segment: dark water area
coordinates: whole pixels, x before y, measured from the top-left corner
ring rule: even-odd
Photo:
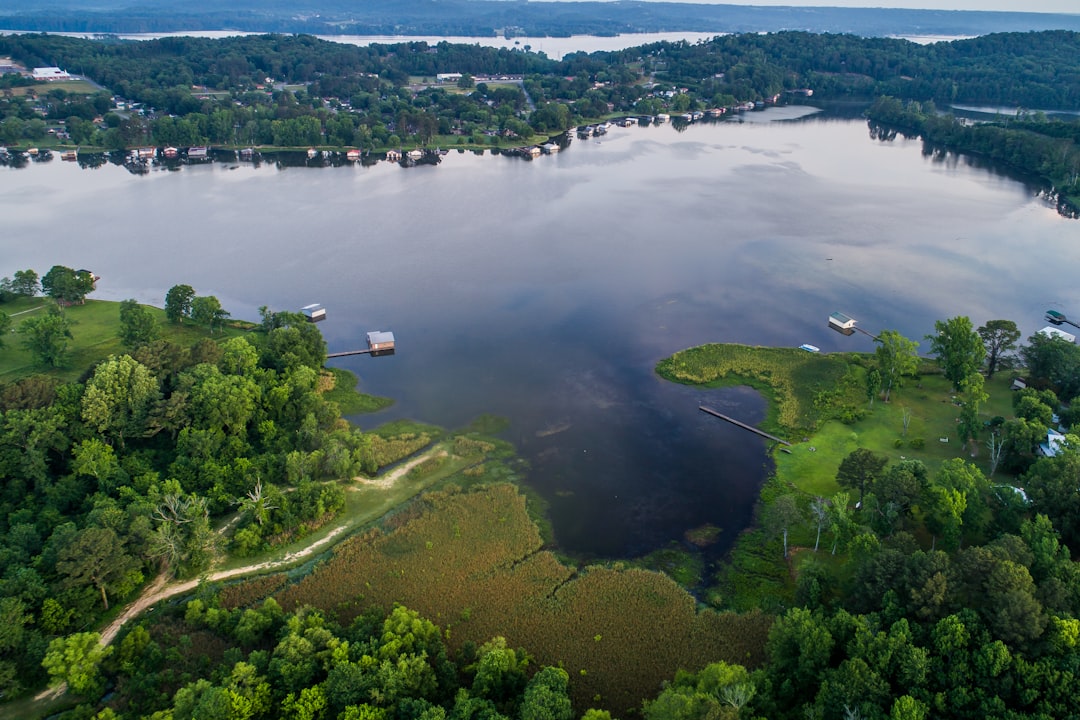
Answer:
[[[221,162],[135,176],[111,164],[88,170],[61,161],[0,170],[0,205],[5,225],[0,276],[31,266],[42,273],[55,263],[90,269],[102,276],[96,297],[162,304],[166,289],[180,282],[217,297],[237,317],[256,319],[258,305],[294,310],[317,301],[329,310],[321,328],[332,352],[362,347],[367,330],[393,330],[398,342],[394,357],[334,359],[360,376],[362,390],[395,398],[394,408],[355,420],[365,428],[402,416],[457,428],[486,413],[509,419],[507,435],[530,465],[527,480],[549,503],[557,548],[582,560],[639,556],[683,539],[687,531],[708,523],[724,529],[709,557],[721,556],[747,522],[769,462],[761,439],[697,411],[703,402],[752,424],[766,414],[761,397],[744,388],[707,391],[663,382],[652,372],[657,361],[680,349],[710,341],[790,346],[808,342],[824,350],[873,350],[869,337],[843,337],[826,329],[827,314],[843,310],[871,332],[889,327],[921,341],[938,319],[967,314],[977,325],[998,317],[1015,320],[1027,335],[1040,328],[1045,309],[1080,312],[1076,275],[1080,223],[1061,217],[1037,186],[950,154],[926,153],[918,140],[873,137],[865,121],[788,107],[746,114],[742,122],[614,128],[601,141],[573,139],[564,151],[532,160],[453,152],[437,166],[353,165],[320,168]]]

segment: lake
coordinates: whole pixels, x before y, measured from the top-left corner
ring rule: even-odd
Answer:
[[[357,419],[365,427],[401,416],[458,428],[485,412],[510,419],[506,434],[529,464],[528,482],[550,502],[556,542],[562,551],[583,559],[636,556],[681,540],[688,530],[709,522],[725,530],[710,556],[720,555],[747,523],[768,462],[761,439],[698,412],[703,401],[752,424],[765,416],[762,400],[749,389],[704,391],[661,382],[653,373],[654,363],[678,349],[710,341],[871,351],[869,337],[843,337],[826,329],[828,313],[843,310],[871,332],[889,328],[921,340],[939,319],[966,314],[978,325],[996,317],[1015,320],[1027,336],[1041,327],[1045,309],[1080,312],[1075,270],[1080,248],[1080,222],[1062,218],[1036,186],[949,154],[925,154],[919,141],[874,139],[865,123],[788,106],[744,115],[742,122],[614,129],[600,141],[575,139],[565,151],[533,160],[452,152],[438,166],[309,168],[222,162],[136,176],[112,165],[89,171],[59,160],[0,171],[0,205],[5,225],[2,275],[29,267],[43,274],[53,263],[90,269],[103,276],[96,297],[162,304],[165,290],[180,282],[217,296],[234,316],[257,319],[257,306],[294,310],[317,301],[329,308],[322,328],[332,351],[361,348],[368,330],[392,330],[398,338],[395,357],[333,360],[359,374],[363,390],[397,399],[391,411]]]

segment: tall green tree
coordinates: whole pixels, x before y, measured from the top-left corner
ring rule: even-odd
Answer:
[[[12,291],[20,295],[28,297],[32,297],[36,295],[40,289],[38,273],[31,269],[16,271],[13,275],[11,286]]]
[[[129,299],[121,302],[120,309],[120,327],[119,335],[122,344],[129,349],[134,349],[150,343],[157,339],[159,332],[157,322],[149,310],[134,299]]]
[[[195,291],[189,284],[178,284],[168,290],[165,297],[165,310],[167,319],[171,322],[182,323],[184,318],[190,317]]]
[[[61,367],[66,364],[68,356],[68,341],[73,337],[67,319],[54,307],[48,314],[28,319],[22,322],[18,329],[18,333],[23,336],[22,346],[31,353],[39,364],[51,367]]]
[[[1021,332],[1013,321],[1007,320],[990,320],[984,326],[980,326],[976,331],[982,340],[985,349],[986,357],[987,377],[992,378],[998,367],[1007,356],[1008,352],[1015,349],[1017,342],[1021,336]]]
[[[970,319],[964,316],[958,316],[947,320],[935,322],[935,333],[926,337],[930,343],[930,352],[937,358],[946,378],[953,384],[954,389],[959,391],[966,380],[981,369],[986,353],[982,338],[973,328]]]
[[[89,271],[83,270],[77,271],[64,266],[56,265],[51,268],[41,280],[41,288],[45,294],[62,304],[75,304],[84,302],[86,295],[93,291],[95,283],[94,277]]]
[[[212,333],[223,325],[230,315],[221,305],[219,300],[214,296],[196,296],[191,302],[191,320],[198,324],[207,326]]]
[[[846,456],[841,462],[836,477],[838,484],[842,487],[860,490],[859,503],[863,502],[867,491],[873,491],[874,484],[881,477],[888,462],[888,457],[865,448],[858,448]]]
[[[71,543],[60,549],[58,556],[57,571],[66,578],[65,582],[68,586],[79,587],[91,585],[100,592],[104,609],[109,610],[108,594],[129,591],[141,581],[142,577],[138,570],[138,562],[126,550],[124,543],[113,529],[91,526],[81,531]]]
[[[0,348],[4,348],[6,337],[11,328],[12,322],[11,317],[6,313],[0,311]]]
[[[990,397],[984,390],[984,379],[981,374],[976,371],[960,382],[960,397],[961,409],[958,426],[958,430],[961,441],[969,444],[973,456],[977,447],[976,443],[982,424],[979,418],[979,412],[983,403]]]
[[[889,401],[893,387],[899,384],[903,376],[914,374],[918,366],[918,357],[916,353],[918,347],[918,343],[905,337],[898,332],[890,330],[883,330],[876,340],[878,346],[875,351],[875,356],[882,381],[885,402]]]
[[[1050,384],[1057,395],[1064,402],[1068,402],[1080,393],[1080,346],[1059,337],[1049,337],[1040,333],[1036,333],[1028,338],[1028,344],[1020,348],[1020,354],[1030,377],[1043,380]]]
[[[100,646],[100,634],[92,632],[83,632],[52,640],[42,664],[48,672],[54,685],[65,682],[72,691],[81,695],[93,695],[101,691],[103,683],[100,667],[102,662],[112,653],[113,648]]]
[[[519,720],[571,720],[573,716],[573,709],[568,695],[569,677],[565,669],[554,667],[544,667],[529,682],[524,691],[519,712]]]
[[[141,431],[145,420],[160,394],[157,380],[148,369],[128,355],[111,356],[97,367],[92,378],[88,381],[82,400],[82,417],[86,423],[107,438],[114,440],[123,448],[127,436]]]

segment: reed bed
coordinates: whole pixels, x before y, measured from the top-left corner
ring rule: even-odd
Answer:
[[[526,513],[525,500],[513,485],[503,484],[466,491],[449,491],[427,495],[420,510],[388,531],[373,531],[341,543],[330,560],[301,581],[276,595],[286,611],[307,604],[335,612],[343,623],[372,606],[387,609],[400,602],[444,627],[450,649],[459,650],[465,642],[480,644],[499,634],[512,646],[525,648],[539,665],[561,665],[571,674],[571,692],[577,708],[602,707],[624,716],[657,691],[680,668],[695,670],[719,659],[754,666],[760,663],[771,617],[758,613],[742,615],[696,610],[694,599],[669,578],[651,571],[591,568],[579,573],[542,548],[539,532]]]

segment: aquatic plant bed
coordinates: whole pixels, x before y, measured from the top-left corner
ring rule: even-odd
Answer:
[[[561,665],[570,673],[572,695],[578,708],[604,707],[621,716],[634,711],[680,668],[695,669],[720,659],[753,667],[761,663],[771,617],[757,611],[743,615],[696,610],[694,599],[667,576],[644,570],[593,566],[580,571],[561,562],[553,553],[543,550],[539,532],[527,515],[524,498],[513,485],[501,484],[466,492],[450,491],[427,494],[412,511],[399,514],[391,529],[359,535],[339,545],[331,559],[304,579],[275,596],[286,610],[309,604],[336,613],[345,624],[368,607],[390,608],[400,602],[445,627],[449,647],[458,651],[466,641],[480,644],[499,634],[512,646],[527,648],[537,665]]]

